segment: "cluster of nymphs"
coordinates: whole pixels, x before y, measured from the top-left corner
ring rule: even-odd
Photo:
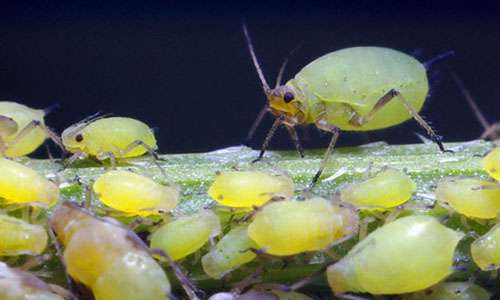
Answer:
[[[475,239],[467,245],[476,269],[492,273],[500,266],[500,227],[494,224],[500,211],[500,148],[496,148],[483,158],[484,169],[495,181],[477,178],[445,178],[439,182],[433,196],[437,207],[445,208],[462,217],[465,224],[470,220],[484,224],[484,234],[469,237],[435,215],[435,210],[407,208],[418,186],[404,171],[388,168],[367,174],[362,180],[340,187],[328,198],[314,196],[310,191],[296,196],[294,183],[288,175],[250,170],[224,171],[216,174],[207,192],[215,205],[187,215],[169,216],[178,203],[179,192],[176,187],[161,184],[147,177],[128,170],[113,168],[93,180],[89,189],[107,209],[134,219],[128,226],[112,218],[96,216],[92,201],[79,204],[61,199],[58,185],[13,158],[30,153],[49,137],[78,157],[89,155],[102,159],[116,159],[138,156],[148,152],[155,156],[156,140],[149,127],[141,122],[126,118],[86,119],[65,130],[60,138],[43,124],[43,112],[10,102],[0,102],[0,197],[5,212],[0,215],[0,255],[6,263],[0,262],[0,299],[74,299],[90,292],[95,300],[176,299],[168,278],[176,277],[186,294],[177,298],[224,300],[235,299],[312,299],[304,293],[326,280],[335,297],[347,299],[364,299],[373,295],[398,295],[399,299],[489,299],[491,293],[471,281],[448,280],[457,268],[457,247],[464,239]],[[315,268],[294,283],[270,283],[262,278],[278,263],[282,269],[292,265]],[[67,280],[65,288],[44,282],[27,271],[42,264],[46,273],[51,260],[60,259]],[[210,279],[220,282],[232,277],[241,279],[226,292],[217,292],[210,296],[196,286],[195,282]],[[185,273],[181,262],[200,267],[198,272]],[[141,239],[134,231],[141,227],[147,229]],[[106,130],[120,128],[111,135]]]

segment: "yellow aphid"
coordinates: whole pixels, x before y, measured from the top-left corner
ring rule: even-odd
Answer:
[[[439,223],[436,219],[428,216],[411,216],[398,219],[377,229],[356,245],[338,262],[328,267],[327,274],[329,284],[335,294],[339,294],[347,292],[357,292],[375,294],[398,294],[418,291],[429,287],[441,281],[452,272],[452,266],[455,249],[463,234],[452,230]]]
[[[313,199],[302,201],[283,201],[275,202],[265,206],[256,215],[254,219],[248,228],[248,234],[250,238],[256,242],[259,247],[269,254],[281,256],[294,255],[302,252],[324,250],[341,238],[349,235],[356,231],[357,218],[352,210],[332,205],[329,201],[321,198],[311,198]]]
[[[63,261],[69,275],[76,281],[90,287],[96,300],[152,300],[167,299],[170,292],[170,284],[164,272],[158,263],[152,258],[146,245],[132,232],[122,227],[112,219],[98,219],[86,211],[69,202],[65,202],[55,211],[49,222],[64,246]]]
[[[99,158],[109,154],[113,155],[116,158],[121,158],[136,157],[142,155],[151,150],[157,150],[156,139],[153,132],[148,125],[136,119],[121,117],[111,117],[107,118],[94,118],[86,119],[75,124],[63,131],[62,136],[62,141],[66,150],[70,152],[95,156]]]
[[[30,125],[39,122],[42,126],[44,123],[44,110],[33,109],[19,103],[4,101],[0,101],[0,150],[4,149],[4,154],[9,157],[17,157],[26,155],[37,149],[45,140],[47,136],[42,128],[35,126],[31,129],[29,129]],[[27,129],[20,138],[16,140],[16,138],[24,129]]]
[[[245,208],[249,208],[262,205],[269,201],[273,196],[292,197],[294,190],[294,185],[292,180],[288,176],[282,175],[276,175],[255,171],[229,171],[220,173],[210,187],[208,193],[214,200],[223,205],[231,207]]]
[[[181,217],[173,221],[162,226],[152,234],[150,247],[160,249],[166,253],[174,260],[178,260],[185,257],[201,248],[210,239],[220,234],[221,229],[219,219],[212,211],[207,210],[203,210],[199,212],[188,216]]]
[[[496,147],[483,158],[483,166],[486,172],[492,177],[497,180],[500,180],[500,147]]]
[[[38,255],[44,251],[47,245],[48,236],[44,228],[40,225],[33,225],[12,217],[6,215],[0,214],[0,256],[21,255],[21,254]]]
[[[26,204],[34,206],[50,207],[57,203],[59,196],[59,189],[54,183],[46,179],[35,171],[17,162],[4,158],[0,157],[0,196],[7,204]]]
[[[471,282],[445,282],[439,284],[424,291],[413,294],[403,298],[405,300],[490,300],[490,294],[486,290],[479,286]]]
[[[247,225],[241,225],[234,228],[225,235],[210,252],[203,256],[202,261],[203,270],[212,278],[219,279],[240,266],[253,260],[257,255],[249,249],[254,248],[258,246],[247,236]]]
[[[52,285],[47,284],[30,273],[9,267],[4,263],[0,261],[0,300],[65,300],[63,296],[57,293],[63,289]]]
[[[93,189],[102,203],[112,208],[130,215],[147,216],[153,214],[158,214],[170,211],[176,207],[178,198],[178,192],[176,188],[159,184],[147,177],[129,171],[119,170],[112,170],[105,173],[98,178],[93,185]]]
[[[500,211],[500,190],[496,183],[475,178],[447,178],[440,181],[435,192],[438,202],[446,206],[450,207],[457,212],[468,217],[483,219],[495,219]]]
[[[500,268],[500,224],[497,224],[491,229],[487,233],[476,240],[471,244],[471,254],[474,261],[481,269],[487,271],[496,269]]]
[[[342,201],[350,203],[361,208],[386,210],[402,204],[409,200],[416,189],[416,185],[410,177],[404,173],[396,170],[389,169],[378,174],[374,177],[360,183],[351,185],[342,190],[340,193]]]

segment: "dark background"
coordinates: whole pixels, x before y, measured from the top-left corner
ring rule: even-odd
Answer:
[[[243,143],[247,131],[265,100],[247,51],[241,28],[242,19],[248,24],[259,57],[269,81],[273,81],[280,64],[291,49],[302,42],[302,47],[293,56],[285,77],[290,78],[310,61],[333,50],[360,45],[372,45],[389,47],[415,54],[422,62],[448,50],[454,50],[457,54],[447,63],[460,74],[490,121],[500,120],[500,15],[498,7],[475,1],[464,7],[458,2],[387,3],[382,1],[324,2],[289,1],[267,4],[226,3],[214,2],[198,3],[131,1],[97,3],[85,1],[60,2],[46,1],[0,3],[0,99],[18,101],[40,109],[58,101],[63,107],[47,117],[47,123],[59,132],[69,125],[97,111],[141,119],[151,126],[159,128],[158,136],[161,153],[205,151]],[[431,72],[432,94],[421,112],[449,142],[477,138],[482,131],[442,63]],[[347,133],[342,136],[340,144],[347,145],[383,140],[392,143],[419,142],[414,132],[423,132],[413,121],[391,129],[361,134]],[[327,138],[312,128],[301,132],[306,147],[326,146]],[[287,136],[282,130],[272,144],[272,148],[292,148]],[[272,120],[269,116],[250,145],[258,148]]]

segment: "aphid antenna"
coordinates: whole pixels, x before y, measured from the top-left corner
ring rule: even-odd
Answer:
[[[244,34],[246,38],[248,50],[249,50],[252,60],[257,72],[262,85],[263,90],[266,95],[268,95],[269,94],[271,90],[269,84],[268,84],[261,67],[258,61],[252,42],[251,38],[246,25],[247,24],[243,23],[242,26]]]
[[[100,119],[108,117],[112,115],[111,113],[105,114],[104,114],[100,111],[97,112],[83,119],[70,126],[69,128],[71,132],[76,132],[80,130],[84,127],[91,123],[92,123]]]
[[[297,51],[303,46],[303,42],[301,42],[295,47],[291,50],[285,58],[281,65],[276,79],[275,88],[279,87],[281,84],[281,83],[286,67],[287,66],[290,59],[296,51]]]
[[[443,61],[449,58],[450,57],[455,55],[455,53],[453,50],[449,50],[451,51],[448,51],[438,55],[431,59],[423,63],[424,66],[426,70],[427,70],[435,64]]]
[[[45,117],[46,116],[50,114],[56,110],[60,109],[61,108],[61,104],[57,102],[48,106],[43,109]]]

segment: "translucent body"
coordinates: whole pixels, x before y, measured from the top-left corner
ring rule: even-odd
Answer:
[[[113,219],[108,221],[95,218],[87,212],[73,204],[65,202],[55,212],[50,220],[50,224],[57,234],[59,239],[65,247],[63,257],[67,272],[73,279],[90,287],[96,300],[129,300],[140,299],[147,300],[168,299],[166,295],[170,292],[170,284],[163,270],[150,255],[148,249],[135,234],[120,226],[115,224]]]
[[[8,267],[5,263],[0,262],[0,300],[64,300],[64,298],[53,291],[51,286],[50,286],[31,274],[20,270]]]
[[[356,245],[338,262],[328,267],[327,272],[328,281],[334,293],[357,292],[365,292],[373,294],[398,294],[418,291],[429,287],[439,282],[451,273],[454,253],[457,244],[463,235],[444,226],[435,219],[427,216],[411,216],[398,219],[377,229]]]
[[[498,223],[484,235],[476,240],[471,244],[471,255],[475,263],[483,270],[492,270],[500,268],[500,226]]]
[[[374,177],[360,183],[351,185],[341,191],[341,199],[342,201],[351,203],[357,207],[379,209],[383,210],[395,207],[404,203],[409,200],[416,189],[416,186],[412,179],[404,173],[399,171],[389,169],[378,174]]]
[[[226,274],[242,265],[251,261],[256,257],[256,254],[248,250],[252,248],[256,249],[257,245],[247,236],[247,225],[241,225],[234,228],[226,234],[223,237],[210,252],[203,256],[202,261],[202,267],[206,274],[213,278],[218,279],[222,278]]]
[[[3,198],[6,203],[11,204],[26,204],[38,206],[50,207],[57,203],[59,196],[59,190],[56,185],[39,174],[34,170],[14,161],[0,157],[0,198]]]
[[[489,175],[497,180],[500,180],[500,147],[496,147],[483,158],[483,166],[485,170]]]
[[[146,216],[169,211],[176,207],[178,198],[178,190],[172,187],[159,184],[147,177],[129,171],[119,170],[113,170],[107,172],[99,177],[93,185],[94,192],[97,194],[101,202],[110,207],[130,215]]]
[[[469,282],[444,282],[426,290],[422,292],[416,293],[410,296],[404,297],[404,299],[409,300],[490,300],[490,294],[486,290],[479,286],[473,283]]]
[[[314,123],[319,117],[324,116],[328,123],[335,125],[343,130],[352,130],[356,131],[380,129],[399,124],[412,117],[402,103],[396,100],[390,102],[379,111],[370,122],[361,126],[354,126],[349,124],[353,111],[362,116],[366,115],[380,98],[391,89],[396,89],[412,104],[417,111],[421,109],[428,93],[428,80],[424,66],[414,58],[401,52],[392,49],[377,47],[353,47],[332,52],[315,60],[306,66],[291,80],[287,82],[286,86],[292,89],[295,95],[295,100],[304,115],[304,123]]]
[[[151,129],[144,123],[136,119],[120,117],[111,117],[98,119],[89,123],[78,123],[66,129],[62,134],[63,145],[68,151],[73,153],[82,152],[92,156],[96,156],[104,152],[111,152],[115,157],[120,158],[134,157],[142,155],[148,151],[141,146],[135,147],[131,152],[123,153],[133,142],[140,140],[153,149],[157,149],[156,139]]]
[[[453,209],[459,213],[468,217],[472,217],[482,219],[495,219],[500,211],[500,189],[498,189],[496,183],[475,178],[446,178],[440,181],[435,192],[438,202]]]
[[[44,228],[40,225],[33,225],[12,217],[6,215],[0,214],[0,256],[21,255],[21,254],[38,255],[44,251],[47,245],[48,236]]]
[[[311,198],[313,199],[302,201],[283,201],[275,202],[265,206],[256,215],[254,219],[248,228],[248,235],[261,248],[267,253],[274,255],[284,256],[297,254],[302,252],[322,250],[328,247],[338,239],[346,235],[353,233],[354,219],[353,212],[347,209],[338,207],[331,204],[327,200],[320,198]]]
[[[294,190],[294,186],[293,181],[289,177],[282,175],[274,175],[256,171],[230,171],[223,172],[217,176],[207,192],[215,200],[223,205],[231,207],[237,207],[250,208],[254,206],[260,206],[264,204],[274,196],[292,197]]]
[[[151,241],[151,248],[157,248],[162,250],[170,256],[174,261],[185,257],[201,248],[211,238],[217,236],[220,232],[220,223],[218,217],[212,211],[204,210],[189,216],[184,216],[162,226],[152,234]]]
[[[38,121],[42,124],[44,124],[44,111],[30,108],[24,105],[18,103],[5,101],[0,101],[0,116],[4,116],[9,118],[14,122],[0,122],[0,136],[7,145],[5,155],[9,157],[17,157],[26,155],[37,149],[46,139],[46,134],[42,129],[37,127],[13,145],[8,144],[13,141],[20,131],[33,121]]]

